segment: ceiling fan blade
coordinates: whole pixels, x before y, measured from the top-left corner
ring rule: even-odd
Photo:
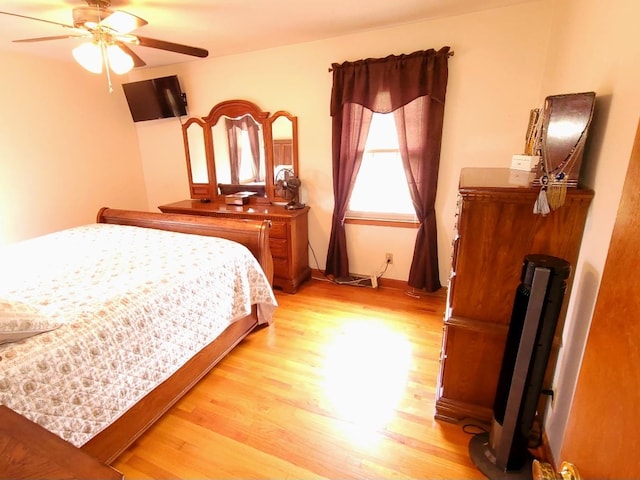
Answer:
[[[130,55],[134,62],[134,67],[142,67],[146,65],[146,63],[131,49],[124,43],[122,42],[116,42],[116,43],[123,51],[129,55]]]
[[[204,49],[170,42],[144,37],[138,36],[139,45],[147,47],[159,49],[202,58],[206,58],[208,55],[208,51]]]
[[[44,19],[27,16],[8,12],[0,11],[0,14],[2,14],[21,18],[47,23],[64,27],[64,28],[68,28],[72,29],[74,28],[73,26],[57,22]]]
[[[54,36],[42,37],[23,39],[13,40],[14,43],[28,43],[44,41],[63,39],[74,38],[86,38],[91,35],[85,35],[79,34],[77,35],[66,35]]]
[[[116,10],[106,17],[100,22],[100,26],[105,27],[120,34],[126,34],[149,23],[147,21],[135,15],[120,10]]]

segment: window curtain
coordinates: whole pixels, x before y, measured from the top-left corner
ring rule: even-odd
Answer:
[[[432,49],[403,55],[333,64],[333,85],[331,101],[332,130],[333,136],[332,150],[334,195],[335,202],[327,259],[326,274],[338,277],[348,276],[349,270],[344,222],[349,198],[360,166],[372,114],[394,112],[404,168],[416,214],[420,223],[408,283],[412,287],[434,291],[440,288],[437,254],[437,236],[434,204],[435,200],[448,69],[449,46],[436,51]]]
[[[238,120],[226,118],[225,121],[227,132],[229,150],[230,172],[230,180],[232,184],[239,184],[240,180],[239,178],[241,154],[239,148],[237,125]]]
[[[349,268],[344,221],[349,200],[362,159],[369,129],[373,115],[372,111],[356,103],[348,103],[342,108],[340,113],[332,118],[333,139],[332,144],[334,208],[325,275],[332,275],[337,278],[349,276]]]
[[[264,173],[261,168],[259,136],[259,126],[252,118],[248,117],[244,117],[245,121],[245,128],[248,132],[252,158],[252,165],[253,181],[256,182],[264,181]]]
[[[240,184],[241,158],[242,160],[241,149],[242,145],[241,136],[241,131],[247,131],[249,140],[252,160],[251,169],[254,182],[264,181],[264,172],[261,167],[260,143],[259,139],[260,129],[259,125],[249,115],[236,119],[225,118],[229,145],[229,153],[231,177],[231,183],[236,184]]]

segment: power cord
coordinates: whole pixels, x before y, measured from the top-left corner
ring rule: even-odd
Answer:
[[[376,276],[378,280],[383,277],[387,270],[389,265],[391,264],[391,260],[389,259],[387,259],[385,263],[385,266],[383,270],[377,275]]]
[[[319,280],[330,282],[337,285],[350,285],[359,286],[362,279],[355,279],[351,281],[344,281],[338,282],[333,278],[328,277],[325,272],[320,269],[318,260],[314,250],[309,240],[308,245],[312,253],[317,269],[325,278]]]
[[[316,265],[317,270],[324,276],[326,281],[328,281],[332,283],[336,283],[333,279],[329,278],[324,271],[320,269],[318,261],[314,250],[309,240],[308,242],[308,246],[310,249]]]
[[[538,448],[542,443],[542,430],[539,419],[535,418],[532,426],[527,437],[527,448],[532,449]],[[490,432],[485,426],[472,422],[462,424],[462,431],[467,434],[474,435]],[[465,418],[461,421],[467,420]]]
[[[484,426],[474,423],[466,423],[462,425],[462,431],[467,434],[474,435],[485,433],[488,433],[488,431]]]
[[[308,241],[308,246],[311,251],[313,257],[316,265],[316,269],[323,275],[325,280],[338,285],[351,285],[360,286],[364,280],[367,280],[371,277],[356,278],[351,281],[344,281],[338,282],[334,279],[328,277],[324,271],[320,269],[316,254],[309,240]],[[379,273],[375,275],[376,280],[380,280],[386,272],[391,261],[390,259],[386,259],[384,269]]]

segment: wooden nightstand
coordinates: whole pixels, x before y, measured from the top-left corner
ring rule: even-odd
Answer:
[[[0,478],[25,479],[116,479],[121,480],[125,477],[116,470],[100,462],[96,459],[50,432],[3,405],[0,405]]]

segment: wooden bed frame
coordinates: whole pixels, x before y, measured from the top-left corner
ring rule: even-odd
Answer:
[[[215,341],[204,348],[170,377],[159,385],[113,423],[80,448],[105,463],[111,463],[130,445],[167,411],[245,337],[258,325],[257,313],[255,305],[250,315],[231,324]],[[239,242],[247,246],[259,262],[271,284],[273,277],[273,263],[269,246],[269,221],[248,220],[133,211],[102,208],[97,214],[97,223],[129,225],[225,238]]]

